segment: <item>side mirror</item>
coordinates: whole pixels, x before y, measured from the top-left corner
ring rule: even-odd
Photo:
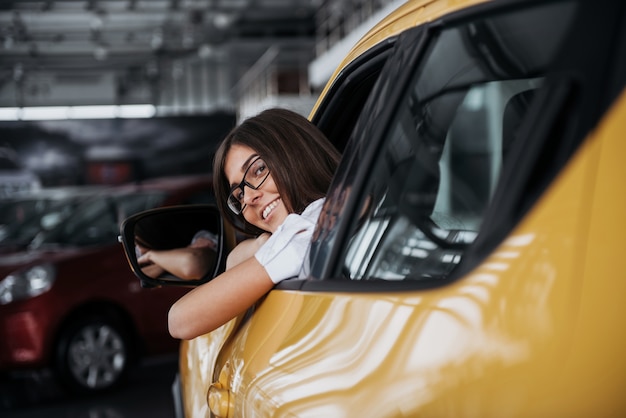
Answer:
[[[225,228],[223,220],[216,206],[203,204],[164,207],[140,212],[126,219],[121,226],[119,239],[122,243],[128,261],[133,272],[140,280],[143,287],[154,287],[166,285],[197,285],[207,282],[224,270],[228,253],[235,245],[235,234],[233,228]],[[200,231],[201,236],[210,237],[206,245],[201,245],[202,277],[191,279],[175,275],[164,267],[166,263],[159,265],[155,263],[139,263],[139,257],[151,249],[163,254],[173,254],[172,250],[178,251],[175,257],[169,257],[178,264],[183,263],[183,259],[179,254],[181,250],[199,246],[191,243]],[[176,269],[172,268],[172,271],[178,270],[181,265],[176,265]]]

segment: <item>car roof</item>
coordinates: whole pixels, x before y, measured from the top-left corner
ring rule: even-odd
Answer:
[[[212,187],[212,180],[210,175],[180,175],[148,179],[141,182],[127,183],[119,185],[81,185],[50,187],[45,187],[35,190],[21,191],[13,193],[11,195],[0,198],[0,204],[5,203],[28,200],[37,200],[48,199],[59,200],[71,198],[87,198],[99,195],[123,195],[143,191],[158,190],[171,192],[183,189],[189,187]]]
[[[108,192],[116,194],[146,190],[157,190],[174,191],[184,187],[203,186],[212,186],[212,179],[210,175],[204,174],[197,175],[185,175],[161,177],[148,179],[140,182],[133,183],[129,183],[112,187]]]
[[[319,97],[310,114],[312,116],[341,72],[353,61],[367,51],[385,40],[398,35],[405,30],[435,19],[447,14],[476,4],[483,3],[490,0],[460,0],[452,1],[430,0],[408,0],[380,21],[361,37],[336,68]],[[424,9],[418,13],[418,9]]]

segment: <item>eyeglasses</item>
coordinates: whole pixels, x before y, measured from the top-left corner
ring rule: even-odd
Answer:
[[[270,174],[270,171],[267,165],[261,157],[258,157],[253,160],[244,173],[243,180],[237,185],[231,188],[228,198],[227,203],[231,211],[238,215],[245,209],[244,198],[244,187],[246,186],[254,190],[259,189]]]

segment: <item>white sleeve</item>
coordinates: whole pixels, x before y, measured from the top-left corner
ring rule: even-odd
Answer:
[[[198,239],[204,239],[212,241],[213,243],[217,243],[218,241],[217,236],[209,231],[207,230],[199,230],[193,237],[190,244],[194,244]]]
[[[266,270],[272,281],[276,283],[288,278],[297,277],[301,270],[310,245],[315,223],[308,219],[300,215],[294,214],[290,214],[279,228],[271,236],[255,254],[256,258],[259,262]]]

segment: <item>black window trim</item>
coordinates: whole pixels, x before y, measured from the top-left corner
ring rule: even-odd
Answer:
[[[398,37],[392,37],[379,43],[346,65],[340,72],[329,88],[325,96],[310,119],[343,153],[348,138],[337,139],[336,131],[345,130],[346,126],[342,122],[340,127],[337,122],[346,111],[346,102],[350,101],[352,95],[347,93],[355,90],[357,85],[370,76],[378,68],[382,67],[390,55]]]

